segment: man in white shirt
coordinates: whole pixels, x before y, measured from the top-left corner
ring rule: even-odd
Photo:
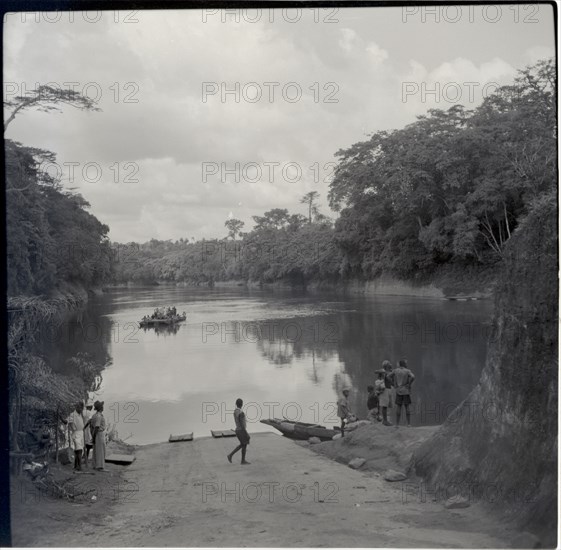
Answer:
[[[81,462],[84,446],[84,426],[85,424],[83,414],[83,402],[78,402],[74,411],[73,411],[69,417],[68,422],[70,433],[70,437],[74,450],[75,455],[74,470],[81,470]]]

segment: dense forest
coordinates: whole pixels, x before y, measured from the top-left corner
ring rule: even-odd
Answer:
[[[335,222],[319,212],[317,192],[312,191],[300,199],[307,207],[307,216],[276,208],[254,218],[254,228],[242,233],[244,223],[235,219],[226,220],[225,238],[190,242],[183,238],[175,242],[152,240],[146,243],[114,244],[113,281],[118,283],[167,281],[212,285],[215,281],[240,280],[267,283],[278,281],[301,284],[317,281],[367,280],[385,274],[404,279],[429,279],[444,268],[455,269],[455,273],[487,271],[502,262],[505,246],[520,223],[532,210],[536,199],[556,200],[556,108],[555,69],[553,60],[543,60],[521,71],[512,84],[498,89],[472,111],[456,105],[447,110],[431,110],[403,129],[376,132],[368,139],[336,153],[338,161],[328,195],[329,206],[339,214]]]
[[[36,433],[45,425],[59,439],[63,440],[60,420],[70,412],[74,403],[99,386],[104,364],[85,354],[77,355],[70,360],[68,365],[51,365],[42,357],[45,334],[53,331],[84,306],[87,300],[87,290],[100,286],[110,278],[112,251],[108,237],[109,228],[88,212],[89,205],[81,195],[63,188],[60,182],[41,169],[42,162],[54,162],[56,156],[52,152],[27,146],[5,138],[5,167],[7,266],[7,298],[8,330],[7,334],[10,449],[20,449],[28,432]],[[15,117],[30,109],[46,111],[59,110],[59,104],[68,104],[83,110],[100,110],[89,100],[73,90],[60,94],[45,85],[28,94],[4,103],[11,112],[5,123],[5,130]],[[66,366],[71,375],[60,374]]]
[[[108,237],[109,228],[87,211],[89,205],[81,195],[65,190],[44,171],[39,170],[40,163],[46,159],[54,159],[54,155],[46,151],[30,148],[6,139],[7,254],[8,294],[12,296],[21,295],[49,295],[55,290],[70,285],[87,289],[100,285],[110,276],[112,252]]]

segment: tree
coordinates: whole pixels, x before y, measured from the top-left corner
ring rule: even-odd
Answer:
[[[319,193],[316,191],[310,191],[300,199],[300,204],[308,204],[308,223],[312,224],[312,214],[316,215],[319,214],[317,201],[319,197]]]
[[[235,240],[237,235],[238,235],[245,224],[244,222],[238,219],[234,218],[229,218],[231,219],[226,220],[225,224],[224,224],[229,231],[228,236]]]
[[[290,222],[290,216],[287,209],[282,209],[276,208],[265,212],[263,216],[253,216],[253,219],[256,223],[255,230],[272,229],[280,229],[286,227]]]
[[[293,214],[291,215],[290,216],[289,225],[289,229],[296,231],[300,229],[307,222],[307,218],[301,214]]]
[[[4,101],[4,107],[12,109],[11,113],[4,123],[4,132],[17,115],[27,109],[36,108],[41,112],[61,111],[59,104],[66,104],[78,109],[88,111],[100,111],[101,109],[97,106],[95,101],[84,95],[79,92],[69,89],[57,89],[47,85],[42,85],[31,91],[27,95],[17,96],[13,99]]]

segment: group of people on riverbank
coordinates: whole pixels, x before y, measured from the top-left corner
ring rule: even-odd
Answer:
[[[96,470],[103,470],[105,465],[105,439],[106,423],[103,414],[104,402],[87,400],[85,407],[83,402],[76,403],[75,410],[71,413],[66,422],[69,429],[71,444],[74,450],[74,471],[81,471],[83,461],[88,468],[90,449],[93,453],[92,454],[93,465]]]
[[[393,426],[388,417],[388,411],[395,403],[396,409],[396,427],[400,425],[402,408],[405,407],[407,427],[411,426],[411,415],[410,411],[411,399],[411,387],[416,377],[409,368],[406,359],[400,359],[395,370],[390,360],[383,360],[382,368],[376,371],[377,378],[374,384],[368,386],[368,399],[367,404],[369,411],[367,419],[371,421],[380,421],[386,426]],[[241,464],[245,465],[250,464],[246,459],[247,447],[250,441],[250,436],[247,430],[247,419],[242,409],[244,401],[239,397],[236,401],[236,408],[234,412],[235,430],[239,445],[227,455],[227,460],[231,463],[234,455],[241,450]],[[349,424],[357,421],[357,417],[352,412],[348,400],[351,388],[345,387],[342,391],[342,396],[337,403],[337,414],[341,421],[341,436],[345,435],[345,427]]]
[[[368,393],[367,406],[369,411],[367,419],[371,421],[375,420],[381,422],[386,426],[393,426],[392,422],[388,418],[388,410],[396,406],[396,428],[400,423],[403,406],[405,410],[407,426],[411,426],[411,415],[410,411],[411,399],[411,388],[416,376],[411,372],[405,359],[400,359],[395,370],[390,360],[383,360],[382,368],[376,371],[377,378],[373,385],[367,386]],[[343,436],[346,425],[357,420],[356,416],[352,413],[348,401],[350,388],[343,388],[342,397],[338,400],[337,414],[341,421],[341,432]]]

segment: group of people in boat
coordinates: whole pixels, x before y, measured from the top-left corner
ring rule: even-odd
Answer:
[[[410,411],[411,399],[411,388],[416,376],[411,372],[405,359],[400,359],[395,370],[390,360],[383,360],[382,368],[376,371],[377,377],[374,384],[367,387],[368,395],[367,403],[368,413],[368,420],[381,422],[386,426],[393,426],[392,422],[388,418],[388,410],[396,406],[396,428],[400,424],[403,406],[405,411],[407,426],[411,426],[411,415]],[[341,421],[341,432],[343,436],[346,425],[358,419],[351,411],[348,400],[350,388],[346,387],[342,391],[342,395],[337,404],[337,414]]]
[[[147,315],[143,317],[142,321],[155,320],[162,320],[176,317],[178,314],[175,306],[171,307],[166,307],[156,308],[149,318]]]

